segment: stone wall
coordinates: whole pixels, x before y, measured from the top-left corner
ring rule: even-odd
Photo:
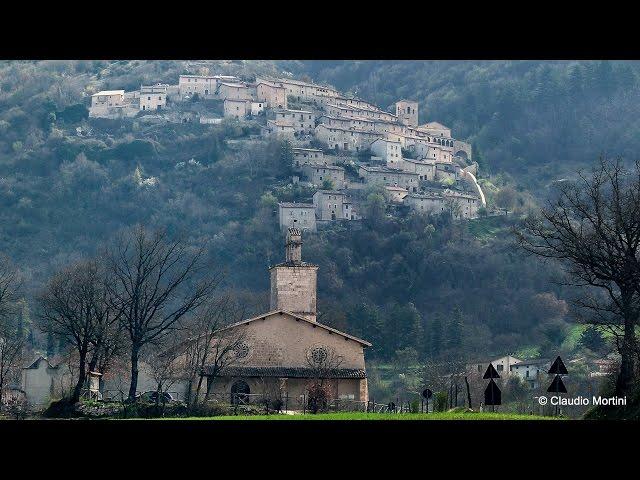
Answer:
[[[271,268],[270,272],[271,278],[271,310],[284,310],[299,314],[311,320],[315,321],[316,317],[316,308],[317,266],[276,266]]]

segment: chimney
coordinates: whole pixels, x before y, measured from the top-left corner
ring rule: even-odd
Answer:
[[[300,229],[294,228],[292,227],[288,229],[285,244],[285,262],[288,264],[299,265],[302,263],[301,258],[301,245],[302,247],[301,233]]]

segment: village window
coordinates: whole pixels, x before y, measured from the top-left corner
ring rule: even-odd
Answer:
[[[502,364],[498,364],[500,365],[497,365],[497,371],[501,371],[499,372],[503,371],[504,367]]]

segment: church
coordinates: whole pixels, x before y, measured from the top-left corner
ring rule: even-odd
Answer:
[[[307,397],[309,387],[320,379],[332,399],[368,402],[368,392],[364,350],[372,345],[368,342],[318,322],[316,317],[317,279],[318,266],[301,260],[302,234],[298,228],[288,228],[286,236],[284,262],[270,267],[270,311],[258,316],[235,323],[224,329],[242,339],[239,347],[235,349],[238,361],[228,366],[216,375],[214,366],[207,366],[202,373],[207,379],[207,388],[211,395],[232,398],[243,395],[250,400],[251,394],[268,395],[275,393],[288,400],[290,409]]]

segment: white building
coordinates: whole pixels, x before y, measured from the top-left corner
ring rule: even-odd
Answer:
[[[316,231],[316,226],[315,207],[313,203],[309,204],[301,203],[279,202],[279,225],[282,231],[290,227],[295,227],[305,231]]]
[[[547,359],[534,359],[530,360],[523,360],[509,366],[510,375],[516,375],[526,382],[529,387],[534,388],[538,388],[541,382],[548,378],[548,371],[551,365],[551,361]]]
[[[383,138],[373,141],[370,148],[373,154],[383,159],[389,168],[401,168],[403,158],[402,155],[401,146],[400,142]]]
[[[252,101],[251,104],[251,116],[256,117],[264,114],[264,111],[266,107],[266,103],[261,101]]]

